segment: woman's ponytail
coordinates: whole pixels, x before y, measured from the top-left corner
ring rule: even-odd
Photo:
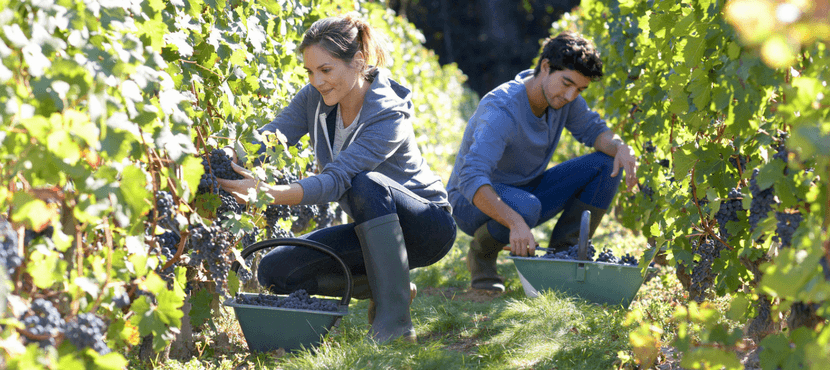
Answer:
[[[373,27],[364,20],[359,17],[359,13],[353,12],[344,15],[344,19],[352,23],[357,31],[356,41],[359,40],[360,48],[366,59],[366,64],[371,64],[377,67],[383,67],[386,65],[388,58],[386,47],[386,43],[381,34],[375,31]]]

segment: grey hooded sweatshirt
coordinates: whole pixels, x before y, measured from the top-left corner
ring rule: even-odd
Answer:
[[[346,137],[342,152],[332,161],[333,117],[336,113],[336,106],[326,106],[320,93],[310,84],[305,85],[283,111],[272,121],[259,129],[260,133],[279,130],[292,146],[308,133],[320,173],[297,182],[303,187],[303,198],[300,204],[318,204],[341,200],[342,196],[351,186],[351,179],[357,174],[364,171],[374,171],[385,175],[423,198],[440,206],[449,206],[446,190],[439,177],[431,171],[417,146],[412,124],[413,110],[410,90],[391,79],[389,70],[379,69],[366,94],[356,129]]]

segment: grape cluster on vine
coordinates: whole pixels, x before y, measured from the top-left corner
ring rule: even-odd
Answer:
[[[276,295],[259,294],[255,295],[237,294],[235,301],[240,304],[283,308],[290,309],[296,309],[333,312],[339,311],[339,305],[333,301],[310,297],[306,290],[300,289],[293,292],[286,297],[280,297]]]
[[[742,155],[733,155],[728,158],[729,161],[731,165],[742,173],[746,170],[747,166],[747,157]]]
[[[292,232],[298,233],[306,229],[310,224],[317,216],[318,212],[318,208],[317,205],[298,205],[291,208],[292,215],[296,217],[292,225]]]
[[[776,212],[777,225],[776,230],[776,235],[773,236],[773,241],[780,242],[784,248],[792,246],[792,237],[800,224],[803,218],[800,212],[794,213]]]
[[[728,199],[721,201],[718,211],[715,216],[715,219],[719,226],[720,235],[729,238],[730,236],[726,228],[727,223],[731,221],[739,221],[738,212],[744,212],[741,193],[737,188],[732,188],[728,194]]]
[[[209,272],[216,284],[216,291],[220,294],[224,294],[224,288],[227,284],[227,278],[232,260],[230,256],[233,247],[231,235],[217,226],[208,226],[200,225],[190,229],[190,235],[187,242],[188,242],[190,252],[190,263],[194,266],[198,266],[203,265]]]
[[[0,217],[0,262],[9,274],[14,274],[17,268],[21,265],[23,261],[18,249],[18,239],[17,234],[10,223],[6,220]]]
[[[769,212],[773,210],[773,205],[777,204],[777,199],[776,199],[773,185],[765,189],[761,189],[757,182],[757,177],[760,171],[757,167],[753,171],[750,181],[750,189],[752,196],[750,207],[748,220],[750,225],[750,230],[753,230],[757,227],[758,223],[767,218]]]
[[[721,243],[711,241],[707,239],[700,241],[692,241],[692,252],[696,257],[693,265],[689,293],[690,297],[699,303],[704,301],[708,292],[713,286],[717,272],[712,270],[712,266],[715,260],[720,257],[720,252],[726,247]]]
[[[107,326],[103,319],[92,313],[81,313],[72,320],[66,323],[64,331],[64,337],[78,349],[91,348],[103,356],[111,351],[104,339],[106,336],[106,330]]]
[[[268,236],[271,239],[289,238],[294,236],[293,231],[284,229],[277,221],[288,219],[291,215],[291,210],[289,206],[283,205],[271,204],[266,207],[265,212]]]
[[[63,331],[65,323],[59,311],[54,306],[52,302],[41,298],[37,298],[31,304],[30,311],[28,315],[23,318],[22,323],[27,331],[35,336],[45,338],[37,341],[41,348],[51,346],[55,346],[55,336]],[[31,343],[32,340],[27,339],[27,343]]]

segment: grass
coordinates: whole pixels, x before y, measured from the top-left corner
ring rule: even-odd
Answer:
[[[205,329],[195,337],[200,354],[186,361],[170,360],[155,366],[160,369],[447,369],[604,369],[619,367],[618,351],[629,352],[628,333],[631,329],[625,322],[627,310],[617,307],[601,306],[555,292],[545,292],[537,298],[526,298],[512,263],[504,253],[499,257],[498,270],[506,279],[506,292],[498,294],[469,290],[469,273],[464,262],[470,237],[460,232],[455,246],[447,256],[434,265],[413,271],[410,276],[420,290],[410,309],[419,339],[417,344],[396,341],[379,346],[365,337],[369,328],[366,316],[368,301],[353,300],[349,308],[349,313],[318,347],[290,353],[275,351],[267,353],[250,353],[232,311],[223,310],[222,315],[215,318],[216,329]],[[641,288],[631,308],[642,307],[654,319],[670,317],[672,303],[685,300],[672,273],[664,273]],[[646,247],[645,239],[631,234],[608,216],[603,222],[594,238],[596,247],[608,247],[618,255],[629,253],[640,256]],[[534,230],[538,240],[546,240],[552,226],[552,222]],[[132,368],[150,368],[136,362],[137,354],[131,352]]]

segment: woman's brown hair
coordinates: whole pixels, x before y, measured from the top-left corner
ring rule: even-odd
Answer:
[[[311,27],[305,32],[302,42],[298,49],[301,54],[309,46],[318,45],[335,57],[348,64],[352,63],[354,57],[358,51],[363,53],[365,60],[361,72],[367,80],[371,80],[375,70],[370,66],[381,67],[386,65],[388,58],[385,47],[385,43],[374,29],[355,12],[351,12],[344,15],[321,19],[313,23]]]

